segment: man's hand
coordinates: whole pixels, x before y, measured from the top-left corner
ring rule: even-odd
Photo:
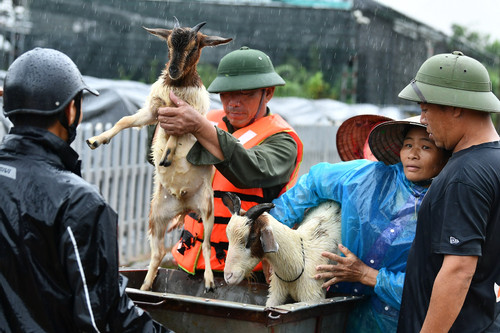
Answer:
[[[359,282],[365,284],[365,285],[374,287],[376,283],[376,278],[378,274],[378,270],[371,268],[364,263],[348,249],[339,243],[339,249],[346,257],[342,257],[333,253],[327,252],[323,252],[322,255],[337,263],[332,265],[320,265],[315,268],[320,273],[314,276],[315,279],[330,279],[322,285],[323,289],[339,282]]]
[[[206,117],[202,115],[190,105],[176,96],[171,90],[169,96],[174,106],[168,107],[163,107],[158,109],[158,119],[160,127],[163,128],[168,135],[178,136],[189,133],[193,134],[201,145],[213,155],[220,160],[224,160],[224,155],[220,147],[216,130],[214,126]]]
[[[174,106],[168,107],[163,107],[158,109],[158,120],[161,127],[170,135],[179,136],[188,133],[197,134],[202,127],[202,122],[207,119],[204,117],[190,105],[176,96],[171,90],[170,93],[170,98]]]

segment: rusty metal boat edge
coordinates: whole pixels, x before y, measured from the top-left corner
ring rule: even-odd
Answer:
[[[153,318],[177,332],[187,332],[195,329],[199,332],[310,332],[343,332],[348,313],[361,297],[355,296],[334,296],[318,302],[301,302],[285,304],[277,307],[268,308],[264,305],[267,292],[267,286],[261,283],[243,282],[239,285],[230,287],[226,285],[220,277],[215,279],[217,287],[215,292],[204,293],[197,286],[203,287],[202,277],[193,277],[181,271],[161,268],[151,291],[142,291],[138,289],[147,270],[120,270],[121,273],[129,279],[129,287],[125,290],[135,304],[149,312]],[[249,296],[250,302],[237,302],[232,299],[249,293],[254,294]]]

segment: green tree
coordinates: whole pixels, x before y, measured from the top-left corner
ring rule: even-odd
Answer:
[[[457,24],[453,24],[452,27],[453,34],[452,38],[473,43],[480,47],[494,59],[494,66],[486,66],[489,73],[492,84],[492,89],[496,96],[500,96],[500,40],[495,40],[491,43],[489,34],[481,34],[477,32],[470,31],[465,27]],[[500,119],[499,114],[492,114],[492,118],[498,131],[500,130]]]

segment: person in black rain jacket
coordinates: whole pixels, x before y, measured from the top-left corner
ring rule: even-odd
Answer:
[[[118,273],[117,215],[101,196],[96,188],[81,178],[78,154],[69,146],[76,136],[76,129],[81,120],[81,98],[84,89],[97,96],[96,91],[86,85],[78,69],[69,57],[57,50],[36,48],[22,55],[12,63],[6,75],[3,88],[4,113],[14,125],[0,146],[0,332],[171,332],[152,319],[148,313],[134,305],[125,292],[126,279]]]

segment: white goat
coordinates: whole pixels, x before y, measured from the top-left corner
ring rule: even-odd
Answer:
[[[247,213],[241,212],[241,200],[234,194],[228,192],[223,195],[223,203],[231,210],[232,216],[227,226],[226,231],[229,243],[224,272],[225,281],[230,285],[237,284],[250,274],[252,270],[264,257],[272,264],[273,271],[266,306],[270,307],[279,305],[284,303],[289,295],[296,301],[318,301],[325,298],[326,290],[322,287],[323,281],[314,279],[317,265],[327,264],[329,260],[320,254],[325,251],[338,253],[337,248],[341,238],[341,217],[339,204],[332,201],[327,201],[308,211],[298,229],[294,230],[276,220],[267,212],[275,206],[271,203],[259,204],[249,209]]]
[[[186,155],[197,140],[191,133],[177,137],[168,135],[158,125],[152,146],[155,169],[154,188],[149,219],[149,235],[151,251],[151,258],[149,268],[141,290],[150,290],[161,261],[165,255],[164,238],[168,222],[170,222],[169,230],[182,226],[186,213],[195,212],[203,221],[204,231],[202,248],[206,267],[204,275],[206,291],[214,287],[214,280],[210,262],[210,237],[214,223],[213,206],[213,192],[211,184],[213,171],[213,166],[194,166],[187,161]],[[143,108],[133,115],[123,117],[109,130],[87,140],[89,147],[93,149],[110,141],[117,133],[126,128],[143,126],[157,123],[158,107],[173,105],[169,96],[170,91],[204,115],[209,111],[209,95],[202,83],[196,69],[203,47],[224,44],[232,40],[214,36],[207,36],[199,32],[205,21],[192,28],[180,28],[177,22],[173,30],[161,29],[144,29],[153,34],[167,41],[169,55],[169,60],[159,79],[153,85]]]

